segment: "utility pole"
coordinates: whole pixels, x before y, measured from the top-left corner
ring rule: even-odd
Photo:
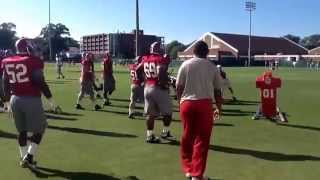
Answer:
[[[48,32],[49,50],[49,61],[53,60],[52,59],[52,50],[51,35],[51,0],[49,0],[49,19]]]
[[[245,7],[248,12],[249,10],[249,17],[250,15],[249,22],[250,20],[249,25],[249,38],[248,53],[248,68],[251,64],[251,42],[252,26],[252,13],[255,9],[256,11],[256,3],[252,1],[248,1],[245,3]]]
[[[136,57],[140,55],[140,46],[139,31],[140,31],[139,28],[139,0],[136,0],[136,35],[135,33],[136,39],[136,45],[135,43],[136,49]]]

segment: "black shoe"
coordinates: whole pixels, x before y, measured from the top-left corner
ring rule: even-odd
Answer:
[[[107,101],[106,102],[105,101],[103,105],[105,106],[108,106],[112,104],[108,101]]]
[[[97,94],[96,97],[97,99],[101,99],[101,95],[99,94]]]
[[[33,156],[29,154],[28,154],[21,160],[20,165],[23,169],[24,168],[36,169],[36,163],[37,162],[33,161]]]
[[[132,114],[129,114],[128,118],[133,119],[135,119],[134,114],[135,113],[130,113]]]
[[[237,99],[234,95],[232,98],[233,101],[237,101]]]
[[[64,77],[66,76],[62,76],[62,79],[66,78]]]
[[[160,139],[154,135],[150,135],[152,136],[147,136],[146,141],[148,143],[152,143],[150,144],[156,143],[154,144],[159,143],[160,143]]]
[[[166,139],[175,139],[175,137],[171,135],[170,131],[166,131],[168,132],[161,132],[161,138]]]
[[[97,111],[103,108],[100,107],[102,106],[97,105],[96,104],[94,108],[95,110],[96,111]]]
[[[84,109],[80,104],[76,104],[75,108],[80,110],[84,110]]]

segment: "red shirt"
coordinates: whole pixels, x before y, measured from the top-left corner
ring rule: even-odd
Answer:
[[[31,57],[27,55],[18,55],[16,56],[8,57],[2,61],[2,67],[6,76],[7,76],[9,81],[11,93],[14,95],[21,96],[41,96],[41,91],[39,87],[35,86],[32,82],[32,73],[37,70],[43,70],[44,66],[43,61],[35,57]]]
[[[136,70],[138,65],[136,64],[130,64],[129,67],[131,82],[131,83],[136,85],[140,85],[141,83],[138,79]]]
[[[106,77],[112,75],[113,71],[112,66],[112,59],[109,57],[105,58],[104,58],[102,63],[103,67],[103,73],[104,77]]]
[[[163,65],[166,66],[166,62],[164,59],[164,57],[158,54],[151,54],[142,57],[142,61],[141,63],[143,66],[146,80],[146,84],[153,85],[155,85],[159,83],[158,80],[159,82],[158,70],[159,66]]]
[[[81,72],[81,76],[83,80],[93,80],[94,73],[93,70],[93,62],[89,60],[84,59],[84,60],[81,61],[82,68]]]
[[[272,77],[259,76],[256,80],[256,87],[259,88],[260,88],[261,99],[262,105],[262,111],[263,115],[267,117],[271,117],[275,116],[277,112],[276,107],[277,109],[277,88],[280,88],[281,86],[281,80],[280,78]]]

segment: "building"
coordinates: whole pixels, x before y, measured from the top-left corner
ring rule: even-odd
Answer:
[[[82,36],[80,44],[81,52],[98,54],[102,54],[108,51],[113,57],[126,58],[130,59],[135,57],[135,30],[130,33],[120,33],[98,34],[94,35]],[[140,49],[140,56],[149,52],[150,46],[154,41],[160,42],[164,45],[164,38],[153,35],[145,35],[143,31],[139,31]]]
[[[203,35],[197,40],[192,43],[185,51],[178,53],[178,57],[183,60],[192,57],[193,52],[193,48],[196,42],[203,40],[208,44],[209,48],[209,53],[208,57],[213,60],[215,60],[224,65],[244,65],[248,59],[248,42],[249,38],[248,35],[230,34],[222,33],[208,32]],[[262,56],[269,55],[273,56],[276,55],[285,55],[289,56],[294,55],[304,55],[308,54],[308,50],[302,46],[288,39],[281,37],[271,37],[255,36],[251,36],[251,57],[253,60],[252,64],[258,64],[261,62],[254,61],[257,54]]]
[[[309,51],[309,55],[320,55],[320,47],[319,47],[312,49]]]

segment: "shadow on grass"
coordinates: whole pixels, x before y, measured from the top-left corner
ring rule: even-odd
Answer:
[[[271,161],[320,161],[320,157],[313,156],[311,155],[291,154],[287,154],[275,152],[271,152],[261,151],[246,149],[229,147],[217,145],[210,145],[209,149],[214,151],[231,154],[252,156],[256,158]],[[163,144],[179,146],[180,146],[180,142],[176,140],[171,140],[171,141],[160,143]]]
[[[84,116],[82,114],[74,113],[62,112],[61,111],[58,115],[71,116]],[[51,111],[46,110],[45,112],[49,114],[53,114],[57,115],[56,113],[52,113]]]
[[[256,112],[248,111],[243,111],[239,109],[223,109],[222,112],[222,116],[250,116]]]
[[[93,135],[98,136],[112,137],[117,138],[136,138],[139,136],[128,134],[119,133],[113,132],[109,132],[93,130],[83,129],[77,128],[65,127],[61,127],[50,125],[47,127],[50,129],[64,131],[72,133],[83,134]]]
[[[118,105],[112,104],[108,106],[122,108],[129,109],[129,106],[127,105],[120,105],[116,104]],[[134,108],[136,109],[140,109],[140,110],[145,108],[138,106]]]
[[[254,157],[260,159],[272,161],[320,161],[320,157],[313,156],[309,155],[293,154],[288,154],[273,152],[260,151],[247,149],[236,148],[223,146],[215,145],[210,145],[210,149],[214,151],[232,154],[242,155],[246,155]]]
[[[46,82],[49,84],[60,85],[61,84],[62,85],[71,83],[73,81],[69,81],[61,80],[62,81],[56,80],[47,80]]]
[[[2,131],[1,129],[0,131],[0,138],[13,139],[17,139],[17,135],[12,133]]]
[[[308,130],[315,131],[320,131],[320,127],[315,127],[302,125],[298,125],[286,124],[279,124],[277,125],[286,127],[295,128]]]
[[[47,119],[52,120],[63,120],[70,121],[74,121],[79,120],[75,118],[71,118],[59,116],[46,113],[46,115]]]
[[[261,102],[256,101],[240,100],[232,101],[234,100],[227,100],[229,99],[225,100],[224,105],[248,105],[246,106],[253,105],[257,105]]]
[[[130,100],[128,99],[124,99],[114,98],[110,98],[110,101],[115,101],[124,102],[128,102],[129,104]]]
[[[74,180],[120,180],[122,179],[109,175],[97,173],[87,172],[71,172],[54,169],[46,168],[42,167],[38,167],[37,170],[31,170],[35,175],[38,178],[42,179],[46,179],[50,177],[54,177],[59,178]],[[138,180],[138,178],[134,176],[131,176],[126,178],[128,180]]]
[[[112,110],[108,110],[100,109],[102,110],[98,110],[98,112],[104,112],[111,113],[115,114],[124,115],[128,116],[128,112],[124,112]]]

